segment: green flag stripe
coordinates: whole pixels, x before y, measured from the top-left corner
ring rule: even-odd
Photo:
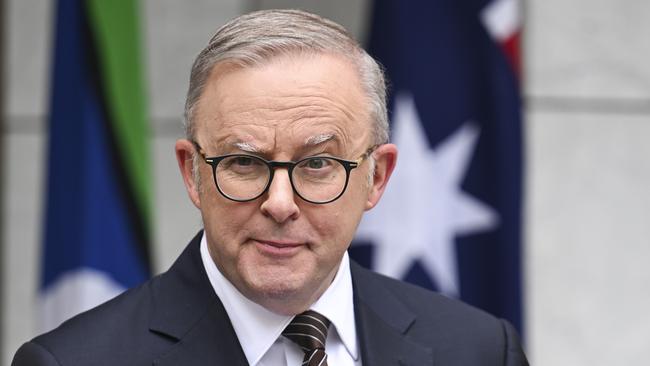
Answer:
[[[138,14],[139,1],[127,0],[88,0],[86,4],[98,56],[101,76],[112,128],[119,150],[119,156],[141,215],[146,235],[150,235],[151,221],[151,191],[149,149],[148,139],[149,135],[141,54],[140,24]]]

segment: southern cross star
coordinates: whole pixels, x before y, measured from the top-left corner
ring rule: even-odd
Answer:
[[[499,217],[496,211],[461,190],[462,181],[471,161],[471,157],[480,132],[476,125],[468,121],[433,149],[429,146],[429,142],[418,115],[413,99],[410,95],[402,94],[397,96],[395,104],[393,141],[399,148],[398,164],[379,205],[365,214],[357,234],[358,239],[370,241],[375,245],[374,270],[395,278],[404,278],[415,260],[420,261],[441,292],[451,296],[459,296],[459,287],[455,243],[456,236],[491,230],[498,225]]]

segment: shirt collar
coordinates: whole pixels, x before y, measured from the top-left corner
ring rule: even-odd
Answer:
[[[263,357],[293,318],[293,316],[285,316],[274,313],[247,298],[237,290],[231,282],[225,278],[215,265],[208,251],[206,235],[204,233],[200,245],[201,258],[210,282],[215,292],[222,302],[232,324],[249,364],[254,365]],[[352,285],[348,254],[345,252],[336,275],[333,281],[324,293],[310,308],[326,316],[331,322],[348,352],[353,359],[358,360],[358,348],[354,314]]]

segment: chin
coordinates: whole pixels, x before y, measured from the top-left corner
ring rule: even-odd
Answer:
[[[251,300],[277,313],[288,313],[295,314],[294,308],[297,307],[309,306],[302,304],[311,301],[312,290],[301,275],[297,277],[295,273],[288,275],[268,274],[258,273],[254,278],[250,278],[247,286],[251,295]]]
[[[305,286],[304,281],[297,278],[291,278],[292,276],[263,276],[257,278],[257,280],[252,283],[252,289],[263,296],[269,298],[278,299],[297,296]]]
[[[249,256],[239,262],[238,268],[240,283],[246,291],[245,295],[250,299],[259,304],[268,308],[270,303],[288,305],[292,303],[304,303],[315,300],[313,296],[318,290],[320,282],[317,271],[315,271],[315,263],[308,257],[293,258],[288,261],[277,261],[271,262],[263,258]]]

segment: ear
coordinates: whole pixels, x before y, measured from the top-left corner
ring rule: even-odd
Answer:
[[[197,183],[194,179],[193,168],[193,156],[195,152],[195,149],[192,143],[186,139],[178,139],[175,145],[176,156],[179,168],[189,197],[196,207],[200,209],[201,206],[200,201],[200,197]]]
[[[369,210],[376,206],[384,192],[390,177],[396,165],[397,157],[398,153],[396,145],[392,144],[382,144],[372,154],[375,160],[375,169],[372,184],[368,196],[365,209]]]

